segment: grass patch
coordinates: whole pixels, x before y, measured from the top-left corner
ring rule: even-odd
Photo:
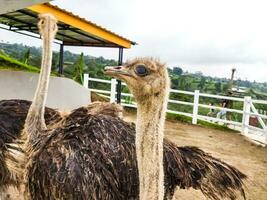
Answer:
[[[222,125],[211,123],[203,120],[199,120],[198,118],[198,125],[202,125],[201,126],[215,129],[225,131],[238,132],[240,132],[232,129],[231,129],[224,125]],[[166,119],[170,120],[174,120],[186,123],[192,124],[192,117],[190,117],[182,115],[170,113],[167,113],[166,118]]]
[[[228,131],[238,133],[240,132],[233,129],[231,129],[224,125],[215,124],[213,123],[198,119],[198,125],[202,126],[203,127],[212,128],[218,130],[224,131]],[[192,117],[190,117],[182,115],[170,113],[167,113],[166,115],[166,119],[168,120],[177,121],[190,124],[193,125],[192,122]],[[136,114],[136,108],[124,107],[124,109],[127,113],[128,112]]]
[[[34,66],[28,65],[17,60],[13,58],[3,54],[0,54],[0,71],[1,69],[6,70],[23,71],[25,71],[33,73],[39,73],[40,71],[40,69],[39,68]],[[54,71],[52,71],[51,74],[51,76],[58,76],[58,73]]]
[[[0,69],[8,69],[15,70],[26,71],[36,73],[37,73],[41,70],[39,68],[25,64],[21,62],[6,55],[0,54]]]

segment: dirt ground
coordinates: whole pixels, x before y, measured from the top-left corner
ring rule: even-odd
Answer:
[[[249,141],[238,133],[222,131],[190,124],[182,123],[175,121],[167,121],[165,127],[165,137],[166,137],[180,146],[196,146],[216,157],[236,167],[248,176],[248,180],[246,183],[246,194],[248,200],[267,200],[267,148],[257,146]],[[206,199],[201,192],[194,190],[177,190],[175,194],[175,199],[180,200],[204,200]],[[125,118],[126,122],[135,120],[133,115],[126,114]]]
[[[252,200],[267,200],[267,148],[257,146],[248,141],[242,136],[236,133],[230,132],[220,131],[212,129],[180,123],[166,122],[166,137],[173,141],[178,145],[190,145],[197,146],[214,156],[236,167],[248,176],[247,187],[247,199]],[[196,200],[205,199],[199,192],[177,191],[176,198],[180,200]]]
[[[253,144],[237,133],[223,131],[182,123],[175,121],[167,121],[165,128],[165,136],[172,141],[181,146],[189,145],[198,147],[216,157],[236,167],[248,176],[249,178],[246,184],[247,187],[246,192],[248,200],[267,200],[267,148],[260,147]],[[178,188],[175,194],[175,199],[180,200],[205,200],[206,198],[199,191],[191,190],[180,190]],[[134,121],[134,116],[126,113],[125,118],[126,121]],[[18,194],[14,199],[19,199]],[[14,191],[10,191],[14,196]]]

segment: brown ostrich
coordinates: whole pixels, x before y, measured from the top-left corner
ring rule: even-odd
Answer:
[[[18,139],[23,128],[25,121],[31,102],[26,100],[10,99],[12,100],[1,100],[0,103],[0,192],[0,198],[5,199],[5,192],[8,187],[11,186],[18,188],[21,184],[19,180],[18,173],[17,168],[18,170],[18,161],[14,158],[14,154],[17,153],[22,154],[23,152],[19,145],[20,143]],[[116,104],[112,104],[105,102],[93,102],[85,108],[88,114],[99,115],[108,115],[116,117],[122,117],[122,107]],[[67,114],[62,114],[56,110],[46,107],[44,119],[46,124],[53,125],[60,122]],[[16,167],[14,168],[14,164]]]
[[[137,104],[136,141],[136,151],[138,164],[139,178],[139,197],[143,200],[159,200],[164,198],[163,147],[164,128],[165,114],[167,109],[167,105],[169,93],[169,78],[167,68],[161,63],[159,61],[152,58],[139,58],[128,63],[124,66],[106,67],[105,70],[106,74],[107,74],[122,80],[126,83],[136,100]],[[235,198],[234,196],[230,198]]]
[[[245,176],[234,168],[202,151],[195,147],[178,147],[169,141],[164,139],[164,161],[165,183],[165,197],[172,197],[176,187],[183,189],[193,188],[202,191],[204,195],[211,199],[217,200],[226,197],[230,198],[236,194],[235,190],[240,191],[243,195],[242,180]],[[109,171],[111,167],[115,169],[111,173],[95,171],[91,171],[99,174],[98,176],[106,177],[111,174],[114,174],[111,183],[117,182],[118,184],[116,191],[121,194],[122,199],[138,199],[138,179],[136,178],[138,174],[135,152],[135,131],[133,127],[113,117],[111,117],[114,123],[120,122],[113,129],[113,133],[102,133],[102,137],[100,136],[99,146],[92,146],[106,151],[110,151],[110,154],[105,154],[103,158],[96,159],[94,156],[92,160],[97,162],[105,163],[105,160],[109,160],[106,170]],[[5,139],[9,143],[15,140],[23,128],[27,113],[31,102],[22,100],[4,100],[0,102],[0,131],[1,139]],[[59,122],[59,121],[64,120],[57,111],[46,108],[45,117],[46,123],[48,127]],[[69,125],[79,119],[86,118],[90,119],[92,116],[87,115],[88,109],[85,107],[74,110],[68,119]],[[47,180],[41,185],[37,184],[36,190],[32,192],[37,198],[44,199],[50,199],[49,196],[38,196],[38,190],[47,190],[45,184],[53,184]],[[95,123],[93,129],[96,135],[95,127],[100,129],[104,123],[105,128],[112,123],[104,121],[100,113],[97,120],[94,119]],[[46,176],[52,172],[47,169],[49,161],[47,165],[43,166],[39,171],[46,170],[39,175]],[[121,163],[121,161],[128,159],[130,161]],[[102,143],[102,141],[109,142],[109,145]],[[115,152],[112,152],[114,146],[117,147]],[[39,176],[37,176],[39,181],[43,179]],[[43,163],[38,161],[39,165],[43,165]],[[3,161],[0,165],[5,166]],[[2,137],[7,134],[9,137]],[[119,130],[123,126],[123,131]],[[51,162],[52,166],[56,165]],[[128,150],[125,153],[124,149]],[[90,142],[88,139],[86,142]]]
[[[135,143],[135,132],[134,128],[117,117],[108,116],[100,113],[92,115],[86,107],[78,108],[55,123],[49,124],[44,122],[44,109],[49,77],[50,67],[49,62],[43,61],[42,68],[36,94],[28,113],[22,136],[20,136],[20,140],[26,142],[22,146],[25,153],[24,159],[15,155],[16,159],[21,162],[20,167],[25,165],[24,172],[19,177],[24,176],[25,199],[108,199],[139,199],[139,184]],[[246,176],[233,167],[213,157],[194,147],[176,147],[173,143],[164,140],[164,159],[165,197],[172,197],[175,187],[186,188],[192,187],[202,191],[204,195],[215,200],[224,198],[235,199],[237,190],[244,194],[242,179]],[[45,36],[51,39],[56,27],[55,20],[49,15],[43,15],[40,23],[44,40],[44,45],[51,44]],[[49,61],[49,52],[44,51],[44,57]],[[45,46],[45,50],[51,50]],[[8,168],[11,172],[14,168]]]

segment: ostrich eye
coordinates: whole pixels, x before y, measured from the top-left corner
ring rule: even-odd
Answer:
[[[135,68],[135,73],[139,76],[144,76],[148,75],[148,71],[145,66],[146,65],[137,65]]]

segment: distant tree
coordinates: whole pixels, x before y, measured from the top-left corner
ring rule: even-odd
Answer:
[[[169,74],[171,75],[172,71],[172,69],[171,68],[167,68]]]
[[[221,82],[216,82],[215,85],[216,92],[219,92],[219,94],[222,90],[222,86]]]
[[[175,76],[177,77],[173,77],[171,80],[171,87],[175,89],[178,89],[179,85],[179,77]]]
[[[83,82],[83,71],[85,67],[84,59],[84,55],[82,52],[78,59],[74,64],[75,67],[74,67],[73,80],[74,80],[79,83],[82,84]]]
[[[52,66],[51,70],[54,71],[56,71],[58,69],[59,65],[59,53],[57,52],[53,52]]]
[[[174,67],[172,71],[173,73],[177,75],[181,75],[183,72],[182,68],[178,67]]]
[[[28,64],[29,58],[30,60],[30,48],[28,48],[24,54],[22,62],[25,64]]]
[[[203,73],[201,71],[197,71],[193,74],[200,77],[204,76],[203,75]]]
[[[205,86],[206,80],[206,78],[202,76],[199,84],[198,85],[199,90],[203,90]]]
[[[179,85],[178,89],[183,90],[192,90],[190,78],[186,76],[180,76],[179,79]]]
[[[5,55],[6,55],[4,50],[2,49],[0,49],[0,54]]]
[[[228,82],[227,84],[223,84],[223,91],[226,95],[229,87]]]

